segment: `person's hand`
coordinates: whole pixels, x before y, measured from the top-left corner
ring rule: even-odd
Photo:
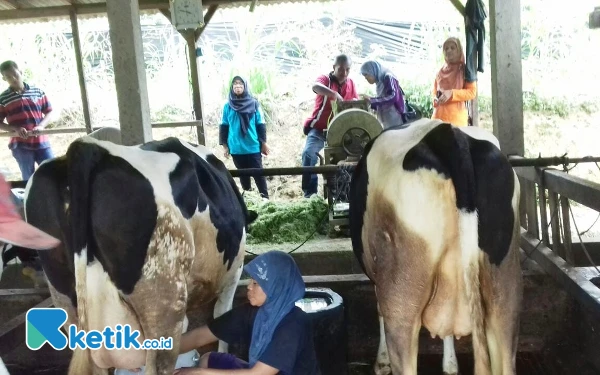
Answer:
[[[344,98],[337,92],[335,92],[335,95],[331,99],[336,101],[337,102],[345,101],[344,100]]]
[[[452,96],[452,90],[443,90],[442,93],[438,99],[438,104],[443,104],[451,100]]]
[[[176,369],[173,374],[176,375],[200,375],[204,373],[203,369],[199,368],[179,368],[181,369]]]
[[[33,136],[39,136],[40,134],[40,130],[41,132],[42,128],[38,126],[37,126],[32,129],[31,134]]]
[[[230,154],[230,151],[227,145],[223,145],[224,154],[225,158],[229,158]]]
[[[266,156],[269,155],[270,151],[270,150],[269,146],[266,143],[262,143],[261,146],[261,153]]]
[[[368,95],[364,94],[362,94],[361,97],[364,101],[365,100],[370,103],[370,97]]]
[[[19,136],[20,137],[24,139],[28,138],[28,133],[26,129],[22,127],[18,129],[17,132]]]

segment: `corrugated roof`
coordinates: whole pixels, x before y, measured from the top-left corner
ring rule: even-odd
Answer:
[[[0,0],[0,24],[9,24],[40,23],[68,18],[71,11],[74,10],[78,15],[78,19],[86,19],[106,16],[106,0]],[[207,8],[212,5],[219,5],[219,9],[247,7],[251,4],[251,0],[202,0],[204,7]],[[138,0],[141,12],[154,12],[160,9],[169,9],[169,0]],[[337,0],[258,0],[257,6],[280,5],[278,4],[293,3],[324,2]]]

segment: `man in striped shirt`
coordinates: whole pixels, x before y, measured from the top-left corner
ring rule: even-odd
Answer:
[[[0,129],[5,131],[16,132],[18,136],[10,138],[9,147],[20,168],[23,180],[28,181],[35,169],[35,162],[39,166],[43,161],[54,157],[47,135],[38,135],[40,130],[44,129],[50,120],[49,116],[52,111],[51,105],[44,92],[40,89],[24,82],[20,71],[16,63],[12,61],[5,61],[0,66],[0,73],[4,81],[9,84],[9,88],[0,94]]]

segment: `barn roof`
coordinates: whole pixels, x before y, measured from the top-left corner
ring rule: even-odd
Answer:
[[[0,0],[0,23],[19,23],[36,21],[40,22],[66,18],[70,16],[72,10],[81,18],[91,18],[105,15],[106,11],[106,1],[100,0]],[[236,8],[251,5],[251,0],[201,0],[205,8],[214,5],[219,5],[219,8]],[[169,0],[138,0],[141,12],[169,9]],[[288,3],[323,2],[331,0],[258,0],[257,5],[274,5]]]

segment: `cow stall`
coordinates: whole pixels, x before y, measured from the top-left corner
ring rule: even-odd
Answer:
[[[517,372],[527,374],[596,374],[600,369],[597,354],[600,347],[598,319],[600,307],[600,300],[595,268],[600,262],[599,243],[578,241],[565,231],[572,222],[567,211],[570,199],[600,212],[600,187],[596,184],[570,176],[562,171],[546,167],[551,164],[540,163],[536,166],[515,167],[523,183],[521,253],[525,295],[521,318]],[[293,252],[309,287],[324,287],[333,290],[343,298],[346,342],[339,346],[347,352],[348,374],[371,374],[379,338],[375,295],[372,285],[362,272],[352,252],[350,241],[346,239],[331,240],[310,241]],[[6,362],[11,374],[63,374],[71,354],[67,351],[57,352],[47,347],[34,353],[24,346],[25,311],[32,307],[52,307],[48,290],[23,276],[21,264],[9,264],[0,283],[0,356]],[[499,119],[493,123],[512,124],[500,130],[501,143],[513,154],[522,154],[523,127],[522,104],[513,93],[520,92],[520,64],[510,60],[520,46],[519,16],[507,17],[511,24],[496,26],[494,18],[502,18],[518,9],[519,0],[492,1],[492,38],[503,43],[494,43],[492,54],[498,60],[494,68],[494,111]],[[420,373],[441,374],[441,340],[431,339],[423,329],[420,336]],[[202,110],[195,45],[196,34],[187,35],[190,52],[196,121],[191,125],[197,128],[200,142],[202,126]],[[466,337],[456,343],[462,374],[470,374],[470,339]],[[305,169],[304,173],[309,172],[335,175],[338,170],[337,163],[330,163],[321,169]],[[79,7],[52,10],[69,14],[76,20]],[[236,304],[244,299],[244,282],[237,290]],[[274,245],[251,246],[250,251],[258,253]],[[192,325],[197,325],[208,317],[200,315],[192,317]],[[277,246],[288,253],[297,248],[296,244]],[[209,19],[218,5],[214,1],[205,17]],[[143,1],[146,7],[156,6],[157,2]],[[559,158],[559,166],[570,161]],[[243,348],[231,348],[235,352],[243,352]],[[135,135],[143,132],[138,128]],[[461,6],[461,1],[452,1]],[[125,24],[120,31],[129,26]]]
[[[525,216],[521,236],[521,262],[524,281],[524,300],[522,308],[517,362],[518,373],[537,374],[596,374],[600,368],[594,353],[598,348],[598,318],[600,307],[594,269],[600,262],[599,244],[571,241],[571,236],[564,236],[563,226],[576,224],[561,210],[561,198],[570,199],[600,211],[600,187],[596,184],[569,175],[565,172],[547,167],[556,164],[569,164],[575,161],[563,158],[529,159],[511,158],[516,171],[525,182],[522,209]],[[336,349],[343,349],[348,371],[334,372],[340,374],[371,374],[379,340],[376,299],[372,284],[363,273],[352,251],[350,240],[346,238],[309,240],[299,248],[296,244],[276,245],[282,251],[290,252],[300,267],[308,288],[325,288],[340,296],[343,309],[343,321],[338,325]],[[70,358],[69,350],[58,352],[46,347],[39,351],[30,351],[24,344],[25,312],[32,307],[50,307],[52,303],[47,289],[22,276],[22,264],[10,264],[5,270],[0,286],[0,354],[12,374],[63,374]],[[428,374],[441,374],[442,343],[440,339],[432,339],[423,328],[420,335],[419,358],[420,372]],[[461,373],[470,374],[472,353],[470,337],[455,341]],[[245,300],[245,281],[241,280],[237,290],[234,305]],[[249,245],[249,252],[257,254],[273,248],[273,244]],[[338,166],[312,167],[313,172],[335,175]],[[191,327],[199,325],[211,317],[200,314],[190,317]],[[303,170],[264,170],[265,174],[302,174]],[[232,347],[231,351],[243,357],[245,348]],[[580,162],[597,160],[589,158],[576,160]],[[247,254],[246,263],[256,255]],[[231,171],[232,175],[239,175],[242,171]],[[258,171],[246,171],[242,173],[258,173]],[[593,262],[591,267],[587,254]]]

